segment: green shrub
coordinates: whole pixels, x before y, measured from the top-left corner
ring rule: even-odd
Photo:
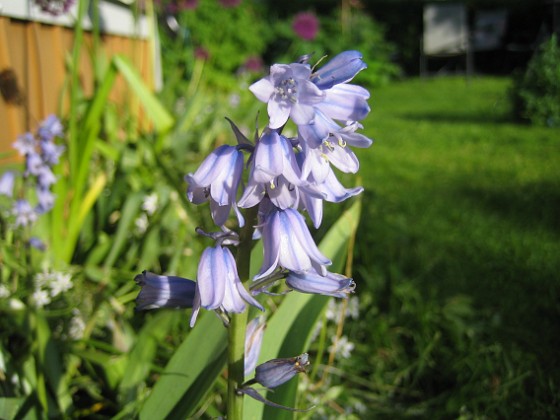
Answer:
[[[313,54],[309,61],[312,65],[325,55],[332,56],[338,52],[346,50],[358,50],[363,54],[363,58],[368,66],[368,70],[360,74],[359,79],[361,84],[371,87],[382,85],[400,74],[399,66],[391,62],[391,55],[395,52],[394,46],[385,40],[385,28],[368,14],[355,12],[350,14],[342,19],[340,10],[328,15],[318,15],[320,22],[320,27],[316,38],[311,41],[299,39],[292,29],[292,19],[272,21],[271,26],[274,36],[268,46],[266,61],[280,63],[292,62],[302,55]]]
[[[530,61],[525,72],[515,77],[512,92],[512,97],[515,117],[519,119],[525,119],[536,125],[545,125],[555,127],[560,127],[560,48],[556,37],[554,34],[548,41],[542,44],[539,50]]]
[[[235,7],[225,7],[216,1],[201,1],[196,8],[180,10],[176,16],[180,28],[175,34],[165,30],[161,31],[162,53],[164,72],[164,79],[168,85],[185,84],[193,77],[196,58],[204,58],[206,62],[204,66],[204,79],[218,90],[228,91],[237,89],[238,85],[235,75],[251,56],[259,56],[265,47],[265,28],[252,2],[243,2]]]

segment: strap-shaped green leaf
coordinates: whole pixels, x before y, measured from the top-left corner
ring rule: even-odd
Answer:
[[[130,87],[136,94],[143,106],[149,118],[153,123],[157,131],[165,133],[174,125],[174,119],[170,114],[163,106],[156,96],[148,88],[134,67],[122,56],[116,55],[113,59],[114,64],[125,79]]]
[[[259,363],[278,357],[292,357],[307,351],[312,331],[329,299],[323,296],[304,294],[294,292],[286,296],[279,308],[268,323],[262,346]],[[336,272],[342,269],[348,243],[354,236],[359,222],[361,206],[359,199],[349,209],[345,211],[324,237],[319,246],[320,250],[334,262],[330,270]],[[286,419],[292,419],[293,413],[266,406],[247,397],[244,404],[244,419],[252,419],[259,420],[263,418]],[[294,407],[296,402],[297,380],[293,379],[267,395],[268,399],[285,406]]]
[[[218,318],[213,313],[202,313],[199,318],[196,325],[173,355],[140,412],[140,420],[146,420],[172,418],[186,418],[192,414],[210,389],[225,366],[226,361],[227,339],[226,330]]]

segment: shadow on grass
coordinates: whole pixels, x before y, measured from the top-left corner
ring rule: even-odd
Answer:
[[[462,406],[474,408],[475,412],[506,418],[512,415],[534,415],[537,409],[546,414],[534,418],[544,418],[555,410],[560,401],[554,391],[560,382],[560,361],[556,356],[560,343],[560,337],[556,332],[560,317],[559,259],[554,259],[554,238],[539,239],[544,231],[560,232],[560,225],[557,214],[560,203],[559,189],[551,181],[510,187],[478,188],[459,184],[451,195],[443,194],[448,199],[428,201],[420,195],[408,195],[392,202],[377,198],[373,191],[366,193],[362,220],[355,261],[361,299],[373,298],[375,308],[363,314],[374,342],[389,342],[384,346],[371,345],[378,353],[391,352],[396,368],[392,372],[388,366],[376,374],[388,377],[400,368],[411,380],[399,383],[407,392],[420,394],[418,398],[395,398],[394,402],[409,407],[424,407],[427,414],[437,410],[442,417],[456,415]],[[377,333],[371,333],[372,325],[386,325]],[[447,400],[445,411],[437,405]],[[365,369],[364,375],[373,375]]]
[[[495,111],[477,115],[476,114],[470,115],[464,112],[460,112],[453,114],[449,112],[443,113],[411,113],[401,114],[398,116],[406,120],[417,121],[427,121],[435,123],[452,123],[475,124],[513,124],[518,123],[513,118],[506,114],[502,115],[497,115]]]
[[[560,230],[560,186],[551,182],[539,182],[511,188],[502,188],[498,186],[494,189],[484,189],[467,186],[460,190],[461,194],[493,214],[506,219],[525,229],[530,228],[541,228],[559,234]]]

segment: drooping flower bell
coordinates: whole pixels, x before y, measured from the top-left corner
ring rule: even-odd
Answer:
[[[240,226],[243,226],[244,222],[242,215],[237,209],[236,198],[237,191],[240,183],[243,170],[243,154],[236,146],[222,145],[213,151],[202,163],[194,174],[188,174],[185,178],[189,185],[187,192],[188,199],[195,204],[200,204],[206,201],[210,201],[210,206],[213,220],[219,226],[223,226],[226,222],[232,208],[235,210]]]
[[[302,181],[301,172],[293,147],[289,139],[281,135],[276,130],[268,130],[258,140],[250,162],[250,173],[247,185],[243,194],[238,203],[238,207],[247,208],[255,206],[267,195],[277,208],[284,209],[290,207],[296,207],[299,199],[299,188],[303,189],[309,193],[313,193],[308,187],[307,182]]]
[[[240,313],[244,311],[246,306],[246,302],[262,310],[265,310],[260,303],[254,299],[244,287],[240,280],[237,269],[235,260],[231,252],[228,248],[218,245],[214,247],[209,247],[205,249],[200,259],[197,276],[196,291],[190,325],[194,326],[200,307],[210,310],[215,310],[219,309],[229,313]]]
[[[278,266],[294,271],[304,271],[314,268],[317,272],[326,273],[326,266],[332,262],[320,252],[311,235],[303,217],[297,210],[290,208],[283,210],[273,208],[265,218],[261,227],[264,251],[263,264],[255,280],[271,274]]]
[[[136,310],[145,310],[161,308],[192,308],[195,294],[196,283],[191,280],[176,276],[172,276],[158,275],[144,270],[142,273],[137,275],[134,279],[141,288],[141,290],[136,299]]]
[[[304,272],[289,272],[286,278],[286,284],[292,289],[304,293],[319,294],[341,298],[345,298],[355,290],[355,283],[352,279],[340,274],[329,272],[324,276],[312,270]]]
[[[37,213],[26,199],[19,199],[14,203],[12,211],[16,218],[15,222],[15,226],[23,226],[21,227],[31,226],[37,219]]]
[[[15,180],[15,172],[13,171],[6,171],[0,178],[0,195],[4,195],[10,197],[14,196],[13,195],[14,186]]]
[[[335,56],[311,75],[311,81],[322,90],[329,89],[335,85],[345,83],[353,79],[359,72],[368,66],[362,61],[362,54],[358,51],[350,50],[338,54]]]

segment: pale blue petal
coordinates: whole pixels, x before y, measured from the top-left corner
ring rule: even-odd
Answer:
[[[252,175],[255,182],[264,183],[270,182],[275,177],[281,174],[284,168],[283,147],[281,139],[277,132],[273,131],[263,135],[257,144],[254,155],[254,169]]]
[[[245,376],[249,376],[253,371],[257,365],[265,329],[266,325],[264,316],[261,315],[255,318],[247,324],[245,339],[245,357],[244,370]]]
[[[197,278],[199,294],[200,294],[201,306],[207,309],[215,309],[219,308],[223,300],[225,292],[225,286],[227,271],[224,261],[222,248],[218,246],[216,247],[210,247],[205,249],[200,259]]]
[[[272,129],[277,129],[283,126],[287,121],[290,115],[292,107],[292,103],[284,100],[277,100],[273,99],[268,102],[267,110],[269,117],[269,127]]]
[[[316,104],[324,100],[326,94],[315,85],[307,80],[302,81],[298,81],[298,102],[301,103],[311,105]]]
[[[333,171],[331,170],[324,183],[317,186],[325,195],[325,200],[331,202],[337,203],[345,200],[362,192],[363,192],[363,187],[357,187],[350,189],[346,189],[338,180],[335,175]]]
[[[268,77],[259,80],[251,85],[248,89],[262,102],[268,102],[270,98],[274,92],[274,86],[271,81]]]
[[[222,206],[221,207],[218,203],[211,199],[210,202],[210,207],[212,218],[217,226],[223,226],[228,220],[232,205],[231,204]]]
[[[294,104],[291,108],[290,116],[296,125],[304,125],[312,123],[315,115],[315,111],[313,106],[299,102]]]
[[[345,51],[335,56],[311,76],[311,81],[314,83],[321,89],[329,89],[335,85],[348,82],[359,72],[368,67],[362,60],[362,54],[357,51]]]
[[[250,177],[249,181],[242,195],[237,204],[240,208],[250,208],[258,204],[264,198],[265,192],[264,184],[256,182]]]
[[[323,148],[328,159],[333,165],[340,170],[345,173],[356,173],[359,168],[359,162],[357,157],[352,150],[348,147],[342,147],[335,144],[331,149],[327,147]],[[316,178],[317,182],[323,182],[327,174],[320,180]]]
[[[279,218],[282,218],[283,226],[287,230],[286,234],[292,243],[297,243],[304,252],[305,254],[305,260],[311,259],[321,265],[330,265],[331,261],[321,253],[313,240],[305,223],[303,216],[293,209],[287,209],[279,213]],[[301,269],[294,268],[295,271],[301,271]],[[283,265],[281,260],[279,264]],[[306,268],[305,269],[309,267],[305,264]],[[286,267],[291,269],[291,267]]]
[[[365,96],[366,90],[356,86],[350,85],[337,85],[326,91],[326,97],[324,101],[316,105],[320,111],[330,118],[342,121],[359,121],[366,117],[370,110],[366,100],[369,95]]]
[[[297,63],[293,63],[289,65],[292,75],[293,78],[296,79],[308,80],[311,74],[311,67],[307,64]]]
[[[301,177],[301,171],[299,166],[297,160],[294,150],[290,141],[284,137],[280,135],[280,143],[282,148],[283,166],[283,171],[277,175],[282,175],[291,183],[298,186],[303,184]]]
[[[290,272],[286,280],[286,284],[291,288],[299,292],[325,295],[342,298],[346,298],[349,294],[353,292],[355,288],[355,284],[351,278],[338,274],[329,272],[324,276],[314,271],[309,271],[305,272]]]

